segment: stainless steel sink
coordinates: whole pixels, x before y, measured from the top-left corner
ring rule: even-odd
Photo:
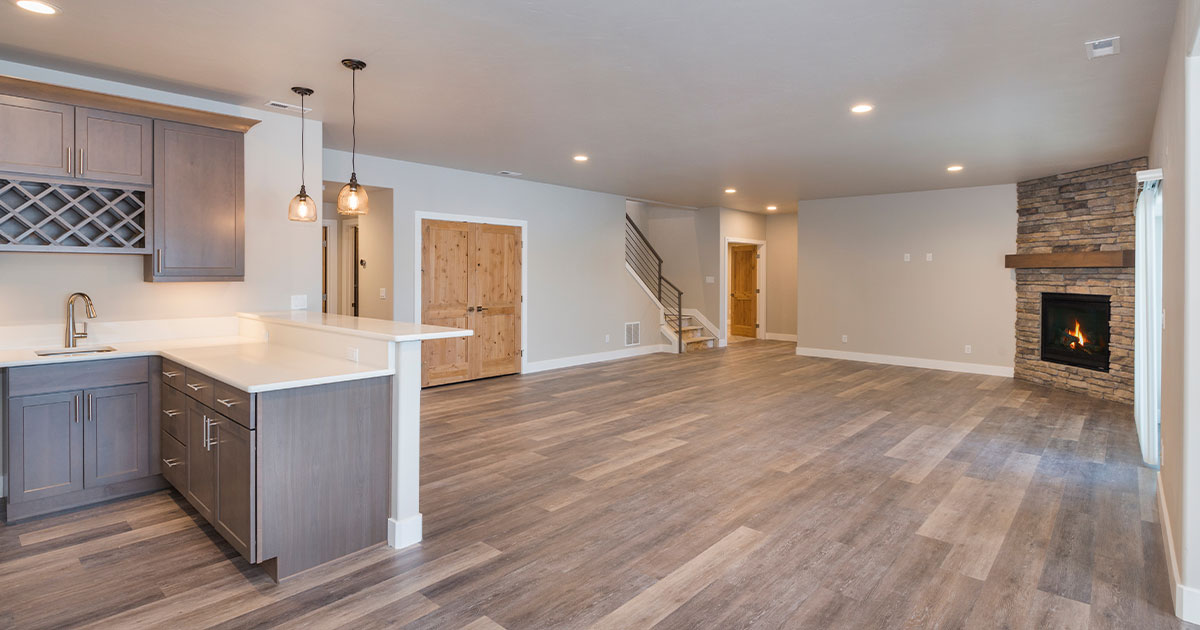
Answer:
[[[77,355],[85,355],[112,352],[116,351],[116,348],[109,346],[84,346],[82,347],[47,349],[34,351],[37,356],[54,356]]]

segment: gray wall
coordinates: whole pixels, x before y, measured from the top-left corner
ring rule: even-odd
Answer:
[[[1015,282],[1004,266],[1003,255],[1015,251],[1016,221],[1016,184],[809,201],[800,201],[797,219],[798,347],[1011,367],[1014,358]],[[963,352],[966,344],[973,345],[972,355]],[[933,253],[934,262],[925,262],[926,253]],[[903,262],[904,253],[911,254],[911,262]]]
[[[781,335],[787,338],[794,338],[797,330],[797,214],[773,214],[767,216],[765,220],[767,248],[767,334]]]

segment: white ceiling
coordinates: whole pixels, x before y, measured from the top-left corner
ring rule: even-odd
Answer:
[[[269,99],[296,101],[288,87],[299,83],[317,90],[310,103],[325,124],[326,147],[349,149],[349,73],[338,60],[357,56],[369,64],[359,76],[359,150],[365,153],[482,172],[521,171],[529,179],[696,207],[716,205],[758,211],[772,202],[785,211],[802,199],[1003,183],[1143,155],[1148,146],[1177,0],[360,0],[336,3],[298,0],[51,0],[65,11],[49,18],[23,12],[6,0],[0,7],[0,57],[256,106]],[[1122,54],[1088,62],[1082,42],[1120,34]],[[847,109],[858,100],[876,103],[876,112],[855,117]],[[958,176],[944,171],[953,162],[967,166]],[[592,157],[585,165],[571,160],[577,152]]]

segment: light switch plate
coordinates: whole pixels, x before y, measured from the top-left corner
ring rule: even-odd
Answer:
[[[359,360],[359,349],[356,347],[349,347],[349,345],[346,349],[346,359],[357,363]]]
[[[932,262],[933,260],[933,253],[927,253],[925,258],[927,262]]]
[[[842,343],[848,343],[848,335],[842,335]]]
[[[716,283],[715,282],[715,277],[713,276],[705,276],[705,283],[710,284]]]
[[[911,254],[909,253],[905,253],[903,257],[905,263],[906,262],[910,262],[911,260]]]
[[[291,295],[291,310],[303,310],[308,308],[307,294],[302,295]]]
[[[965,345],[964,349],[964,353],[967,354],[972,354],[973,350],[971,345],[967,344],[969,345]]]
[[[381,287],[379,290],[379,299],[382,300],[386,300],[386,288]]]

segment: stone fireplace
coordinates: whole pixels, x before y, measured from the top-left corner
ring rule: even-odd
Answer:
[[[1136,171],[1148,168],[1145,157],[1018,183],[1017,254],[1009,257],[1009,266],[1015,267],[1017,291],[1015,378],[1127,403],[1133,403],[1134,270],[1132,264],[1135,235]]]

